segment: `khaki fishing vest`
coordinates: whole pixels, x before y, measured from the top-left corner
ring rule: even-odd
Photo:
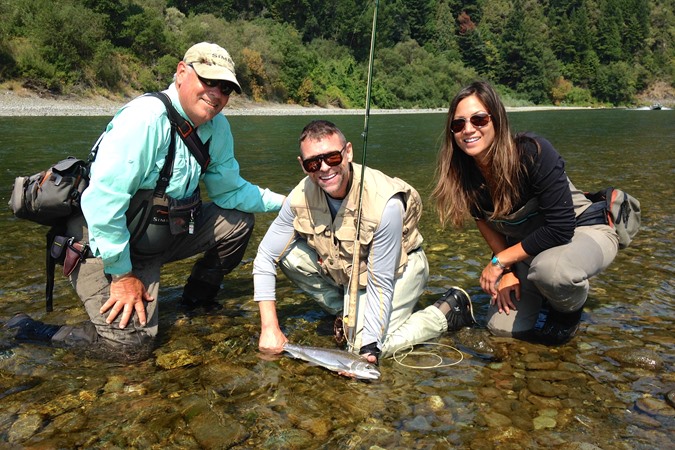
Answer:
[[[333,221],[325,194],[308,176],[302,180],[289,195],[292,210],[295,216],[294,223],[295,231],[318,253],[320,266],[338,285],[347,286],[351,277],[361,172],[361,165],[352,163],[353,183]],[[407,262],[407,254],[416,249],[422,244],[423,239],[417,227],[422,211],[422,204],[420,196],[414,188],[398,178],[392,178],[374,169],[366,168],[359,239],[360,245],[359,282],[360,288],[365,288],[367,280],[367,259],[374,234],[379,225],[384,208],[389,199],[398,193],[402,194],[405,205],[405,214],[403,219],[402,246],[401,258],[397,267],[397,277],[401,275]]]

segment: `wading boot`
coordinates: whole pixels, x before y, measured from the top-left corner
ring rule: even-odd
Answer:
[[[554,346],[561,345],[569,341],[576,333],[579,327],[582,314],[582,307],[578,311],[567,313],[563,313],[549,307],[548,315],[544,324],[541,329],[533,331],[533,340],[545,345]]]
[[[20,341],[44,343],[50,343],[53,337],[59,330],[62,326],[47,324],[33,319],[29,316],[23,313],[17,314],[5,324],[5,327],[10,329],[17,328],[15,339]]]
[[[464,327],[469,327],[476,323],[473,315],[472,304],[469,295],[462,289],[458,287],[452,287],[438,300],[433,304],[446,316],[449,332],[456,331]]]
[[[191,276],[185,286],[181,299],[181,305],[187,310],[192,310],[201,307],[207,309],[219,309],[220,305],[214,300],[220,288],[220,285],[213,285],[201,280],[196,279]]]

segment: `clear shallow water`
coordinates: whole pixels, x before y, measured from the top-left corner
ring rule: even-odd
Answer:
[[[443,337],[439,342],[462,349],[465,359],[453,366],[426,370],[410,369],[390,360],[382,362],[383,379],[370,384],[342,379],[329,372],[289,358],[264,358],[256,351],[259,324],[256,305],[252,302],[251,263],[258,242],[275,215],[258,215],[255,234],[242,266],[229,275],[218,298],[224,309],[204,315],[185,315],[176,305],[192,261],[171,264],[163,272],[160,306],[160,345],[153,358],[135,366],[123,366],[90,359],[63,350],[15,344],[10,333],[0,329],[0,444],[18,447],[39,446],[50,448],[174,447],[187,448],[396,448],[536,448],[583,442],[602,448],[672,448],[675,411],[665,398],[675,387],[673,372],[673,272],[675,111],[579,111],[512,112],[513,129],[534,131],[550,139],[565,158],[570,178],[584,191],[613,185],[622,187],[642,201],[643,226],[633,246],[621,252],[611,267],[593,281],[579,336],[566,346],[553,349],[506,339],[493,339],[478,327]],[[14,219],[6,209],[0,209],[0,324],[20,310],[52,323],[76,323],[86,318],[66,280],[57,276],[55,311],[46,315],[43,302],[44,228]],[[109,118],[30,118],[0,118],[1,200],[6,204],[14,175],[31,174],[66,155],[84,156]],[[429,197],[444,114],[371,115],[367,164],[409,181],[425,198]],[[237,155],[245,178],[283,193],[291,189],[303,175],[296,160],[298,133],[313,116],[255,117],[231,117]],[[431,267],[431,279],[421,304],[431,303],[451,284],[463,285],[472,294],[479,323],[488,307],[476,280],[490,253],[475,230],[441,230],[428,201],[421,226]],[[279,313],[288,336],[297,343],[332,347],[332,337],[316,333],[325,329],[329,321],[280,276]],[[331,116],[354,144],[357,162],[361,162],[363,116]],[[456,353],[435,347],[423,349],[440,353],[448,363],[456,362]],[[425,365],[430,362],[421,356],[409,362]]]

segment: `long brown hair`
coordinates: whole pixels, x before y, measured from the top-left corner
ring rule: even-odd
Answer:
[[[492,218],[507,215],[517,202],[520,193],[519,184],[523,176],[523,167],[520,163],[519,151],[511,133],[505,108],[494,88],[486,82],[476,81],[460,90],[452,101],[448,112],[445,130],[445,138],[438,154],[438,161],[435,178],[437,182],[432,194],[442,226],[448,223],[456,227],[461,227],[469,217],[471,208],[477,206],[482,177],[475,161],[459,148],[449,127],[460,101],[474,94],[490,114],[495,133],[494,141],[486,151],[485,157],[491,174],[486,181],[494,207]]]

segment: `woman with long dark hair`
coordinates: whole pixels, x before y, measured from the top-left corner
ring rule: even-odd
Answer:
[[[568,341],[577,331],[589,288],[588,279],[602,271],[612,262],[618,251],[618,238],[613,228],[604,224],[578,226],[578,217],[592,204],[581,191],[577,190],[567,176],[563,159],[548,141],[534,134],[526,133],[513,136],[510,131],[506,110],[494,88],[486,82],[477,81],[462,89],[451,102],[447,118],[445,139],[439,152],[435,188],[432,195],[442,224],[461,227],[469,217],[473,217],[492,254],[480,277],[481,288],[492,297],[487,318],[487,327],[496,335],[538,340],[543,343],[555,345]],[[540,311],[548,302],[548,316],[542,328],[534,330]]]

